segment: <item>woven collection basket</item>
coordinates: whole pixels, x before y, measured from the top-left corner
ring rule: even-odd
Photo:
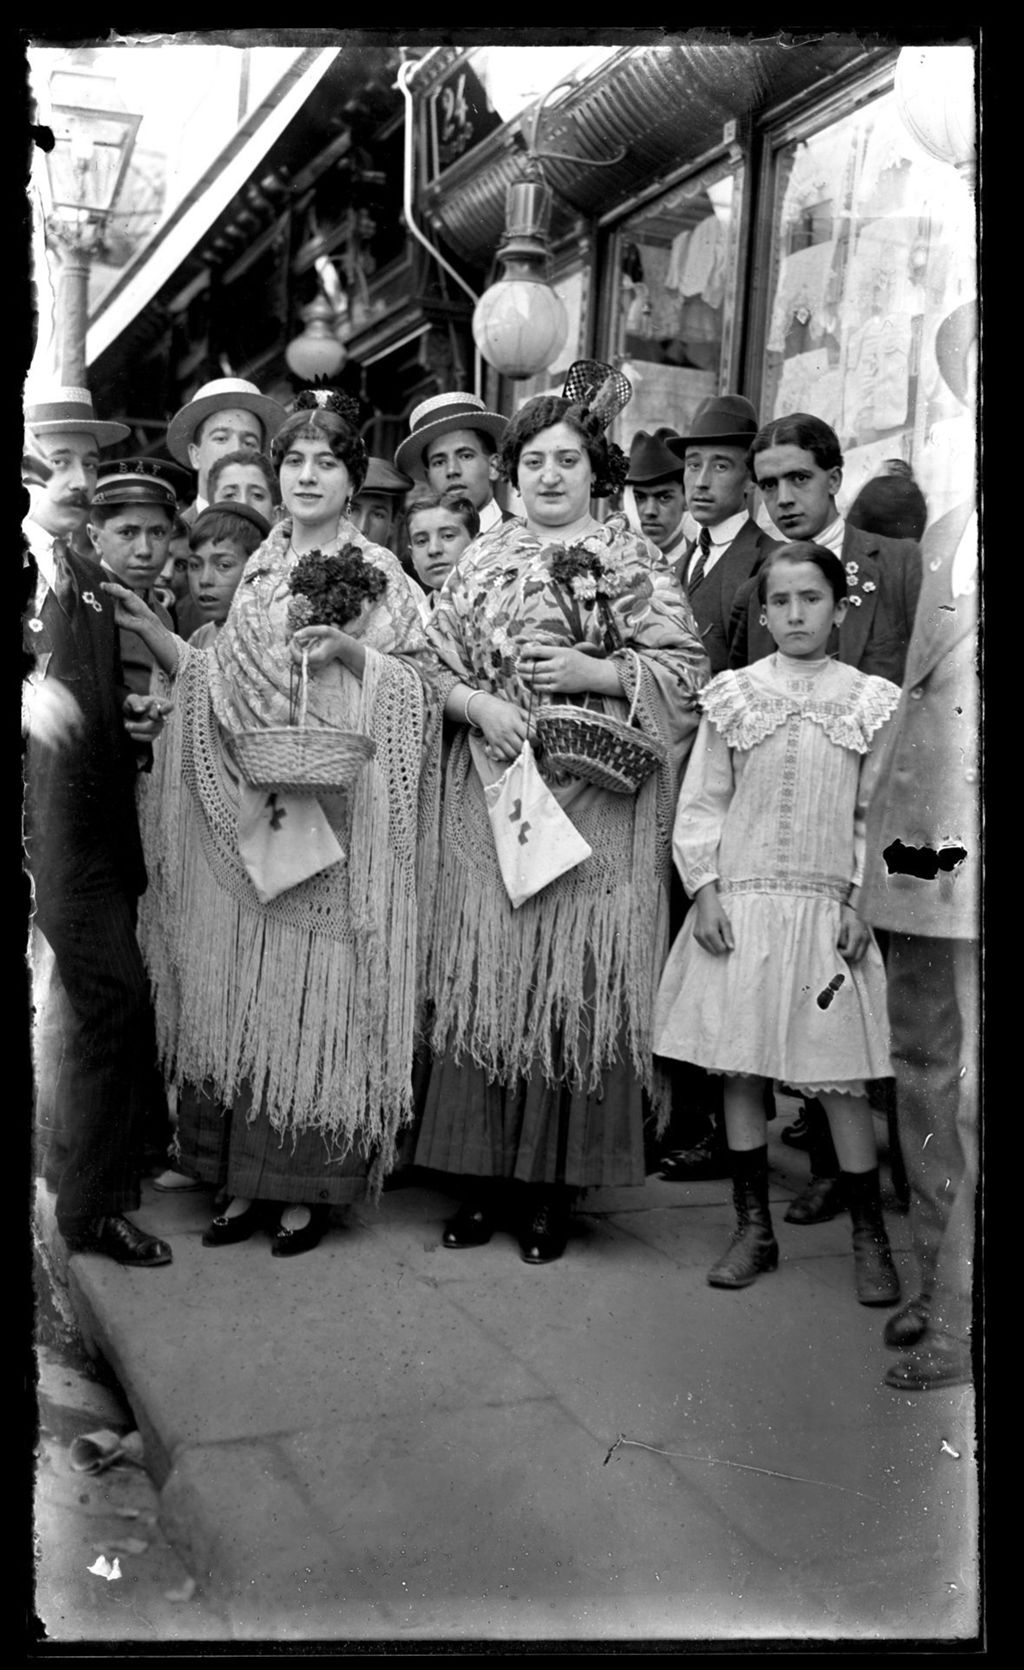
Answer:
[[[237,732],[231,739],[232,752],[247,783],[256,788],[293,794],[314,794],[349,789],[375,752],[375,744],[367,735],[330,728],[309,729],[306,725],[308,686],[308,649],[302,659],[299,709],[297,724]]]
[[[556,770],[568,773],[604,789],[623,794],[635,794],[653,771],[667,760],[667,751],[661,743],[651,739],[633,725],[640,686],[639,658],[631,651],[636,664],[636,683],[627,721],[623,722],[607,715],[568,704],[549,705],[539,712],[536,721],[537,735],[545,760]]]

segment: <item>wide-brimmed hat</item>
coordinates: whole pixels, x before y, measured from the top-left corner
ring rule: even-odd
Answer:
[[[642,429],[634,435],[629,454],[629,469],[626,479],[626,485],[639,485],[669,479],[682,480],[683,466],[679,457],[665,443],[678,436],[675,431],[667,427],[661,427],[650,434]]]
[[[935,355],[939,370],[949,389],[961,403],[966,405],[968,393],[967,382],[968,350],[978,335],[977,301],[971,299],[952,310],[940,323],[935,338]]]
[[[90,433],[100,446],[111,445],[128,437],[130,430],[125,424],[98,420],[95,415],[90,391],[85,388],[63,386],[40,392],[25,406],[25,423],[28,428],[37,433],[51,433],[59,431],[77,431]]]
[[[410,418],[411,433],[397,448],[394,459],[396,468],[420,480],[426,477],[423,455],[426,446],[452,430],[469,429],[482,431],[493,436],[496,442],[501,440],[508,426],[508,419],[486,409],[482,401],[467,392],[453,392],[435,396],[419,404],[413,411]]]
[[[756,411],[752,403],[742,396],[728,394],[707,398],[698,408],[688,433],[666,443],[678,457],[684,458],[687,446],[718,444],[726,446],[749,447],[758,431],[759,425]]]
[[[191,465],[188,449],[200,424],[216,411],[235,409],[251,412],[259,418],[263,426],[267,444],[285,421],[285,408],[277,401],[261,393],[254,383],[238,378],[226,377],[211,381],[201,387],[187,404],[177,412],[168,425],[166,444],[173,457],[187,466]]]
[[[225,514],[230,514],[250,523],[258,530],[262,539],[267,538],[271,530],[271,526],[267,519],[253,507],[240,500],[221,500],[208,505],[199,513],[189,532],[190,542],[194,547],[200,540],[207,528],[213,526]]]
[[[358,493],[353,497],[357,498],[365,493],[373,493],[402,496],[412,488],[413,482],[411,478],[397,470],[383,458],[370,454],[366,476]]]
[[[151,504],[167,509],[173,517],[177,512],[179,498],[188,485],[188,476],[177,465],[158,459],[123,459],[102,468],[91,503],[99,508],[125,504]]]

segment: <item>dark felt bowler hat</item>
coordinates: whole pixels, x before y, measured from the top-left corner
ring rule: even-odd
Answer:
[[[664,426],[651,434],[641,430],[635,434],[630,448],[629,469],[626,479],[626,485],[639,485],[669,479],[682,480],[683,470],[681,460],[670,448],[671,440],[676,439],[676,432]]]
[[[688,446],[717,444],[740,447],[749,447],[759,429],[757,414],[751,402],[739,395],[724,395],[709,398],[703,402],[696,412],[689,433],[668,443],[672,451],[682,458]]]
[[[239,500],[222,500],[206,506],[198,515],[190,531],[190,544],[194,547],[211,526],[224,515],[229,513],[252,524],[264,539],[270,534],[271,528],[266,518],[252,507]]]
[[[354,496],[358,499],[363,494],[373,493],[402,496],[415,485],[410,477],[393,468],[386,460],[375,455],[369,455],[367,473],[360,489],[360,493]]]
[[[140,504],[154,505],[167,509],[172,515],[176,513],[179,494],[187,487],[188,477],[178,466],[158,459],[122,459],[104,468],[98,479],[92,502],[95,507]]]

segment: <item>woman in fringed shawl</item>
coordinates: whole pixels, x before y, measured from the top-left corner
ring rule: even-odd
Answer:
[[[417,864],[429,878],[436,867],[436,760],[425,680],[438,663],[427,646],[413,589],[393,554],[365,540],[345,516],[368,460],[343,397],[319,390],[300,399],[273,444],[287,516],[249,560],[226,622],[209,650],[199,652],[170,639],[177,672],[176,703],[149,787],[144,825],[151,880],[140,931],[152,976],[162,1057],[180,1090],[177,1164],[188,1176],[223,1187],[220,1209],[202,1238],[207,1247],[243,1240],[266,1221],[277,1257],[303,1252],[321,1240],[331,1209],[377,1187],[394,1161],[396,1135],[411,1116],[411,1070],[417,985]],[[238,732],[289,724],[295,673],[305,651],[309,672],[307,724],[365,733],[376,750],[349,793],[295,796],[254,789],[242,778],[230,744]],[[298,558],[316,549],[328,556],[348,547],[385,576],[386,587],[346,628],[312,623],[293,631],[288,580]],[[137,628],[138,611],[119,593]]]
[[[442,1236],[449,1249],[482,1245],[511,1211],[525,1261],[539,1265],[561,1256],[567,1242],[572,1199],[586,1185],[642,1184],[644,1095],[664,1120],[668,1086],[655,1075],[651,1046],[652,1003],[667,946],[670,839],[680,773],[697,725],[696,697],[709,671],[691,610],[667,563],[616,514],[598,522],[590,503],[619,489],[628,464],[603,431],[619,406],[607,406],[607,390],[627,381],[615,374],[595,398],[536,397],[510,423],[498,465],[521,493],[527,517],[483,536],[462,556],[439,595],[428,636],[457,678],[446,694],[445,713],[459,725],[446,770],[436,914],[426,949],[426,990],[435,1056],[415,1153],[416,1164],[465,1178],[463,1203]],[[639,679],[637,723],[666,746],[667,761],[634,796],[608,792],[577,779],[546,775],[559,802],[592,849],[592,856],[513,910],[501,878],[483,792],[518,754],[538,704],[593,692],[603,711],[624,720]],[[575,596],[553,579],[552,564],[567,551],[598,553],[620,575],[611,630],[581,588]]]

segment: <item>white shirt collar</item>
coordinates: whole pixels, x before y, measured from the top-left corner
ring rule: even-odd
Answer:
[[[502,512],[496,500],[492,498],[479,512],[480,520],[480,533],[489,531],[502,521]]]
[[[50,533],[39,523],[29,516],[22,524],[23,531],[39,573],[50,588],[54,590],[56,574],[54,555],[54,545],[57,536]]]
[[[745,507],[740,511],[718,523],[709,527],[712,548],[728,547],[738,535],[748,518],[748,513]]]
[[[838,515],[833,522],[814,537],[813,542],[826,548],[838,557],[842,559],[846,523],[842,516]]]

